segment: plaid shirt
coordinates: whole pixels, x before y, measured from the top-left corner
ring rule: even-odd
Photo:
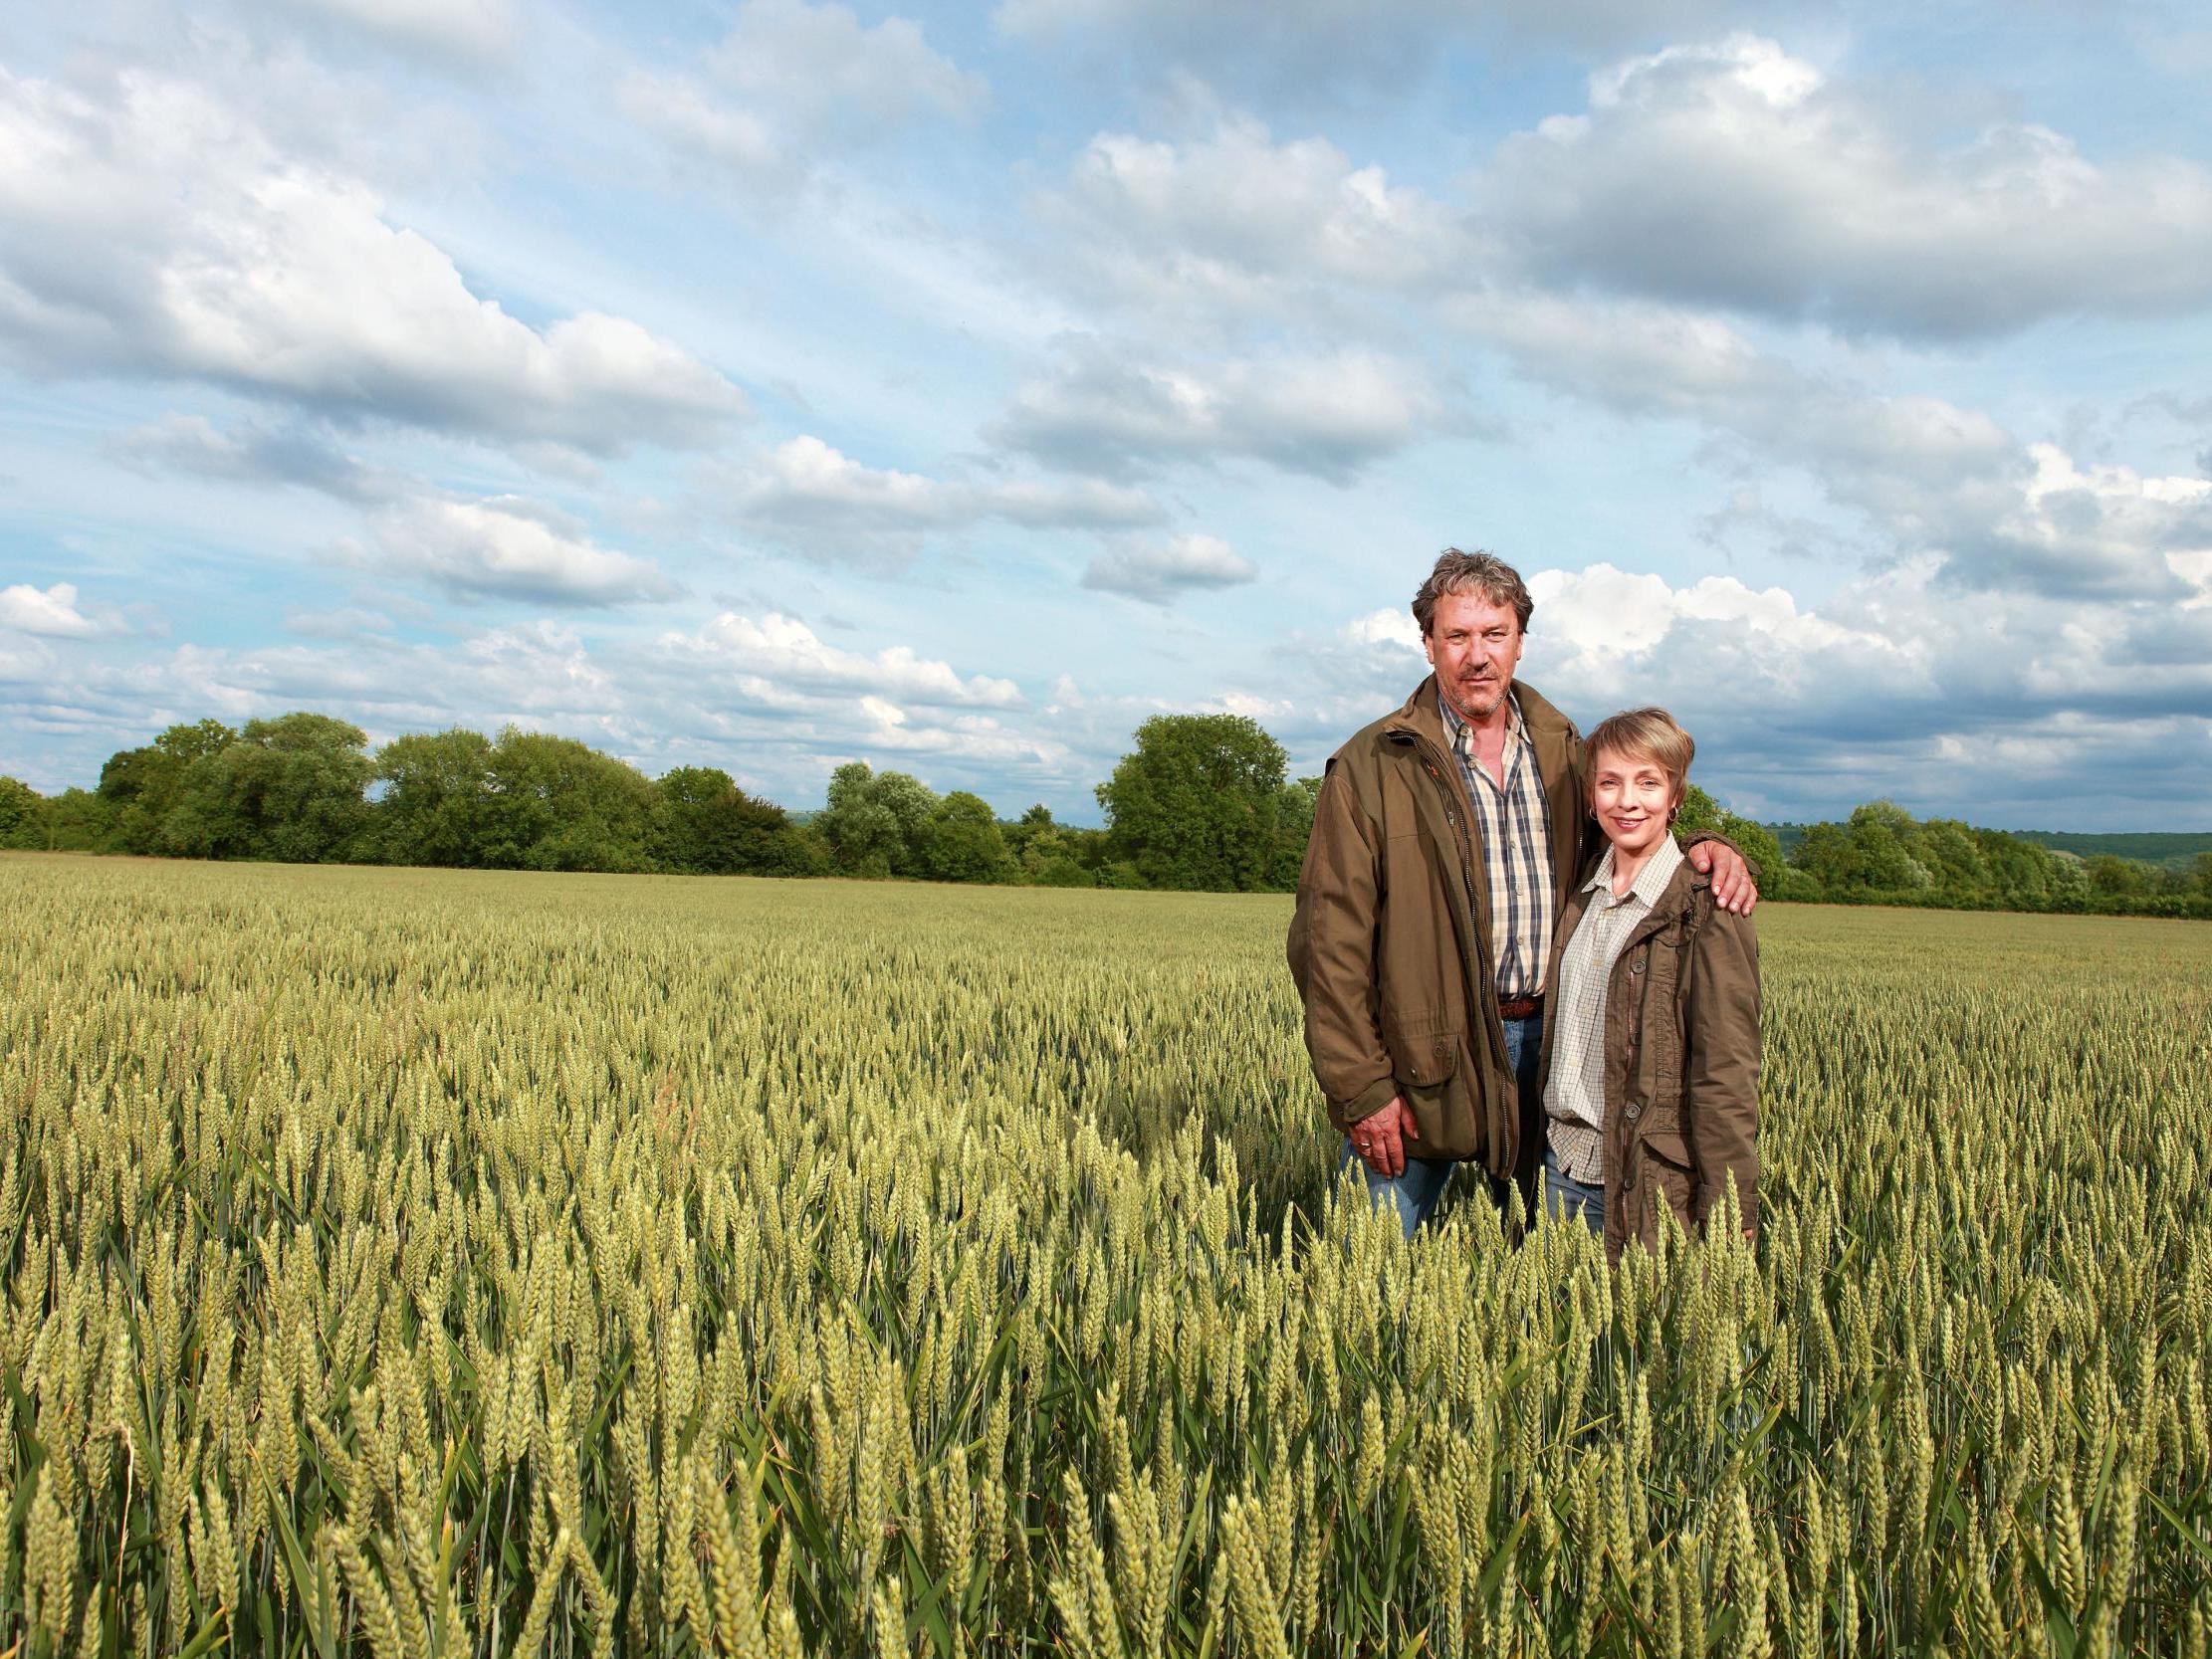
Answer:
[[[1606,1179],[1604,1147],[1605,1002],[1613,968],[1635,926],[1649,913],[1684,859],[1671,834],[1662,837],[1627,894],[1616,899],[1611,888],[1615,856],[1610,846],[1585,888],[1597,892],[1562,951],[1559,980],[1550,1004],[1552,1059],[1544,1096],[1550,1145],[1566,1173],[1585,1184],[1602,1185]]]
[[[1516,700],[1507,694],[1508,723],[1502,757],[1502,785],[1474,760],[1469,728],[1439,693],[1439,708],[1473,810],[1487,884],[1497,994],[1504,999],[1540,992],[1554,923],[1552,854],[1544,791],[1536,756]]]

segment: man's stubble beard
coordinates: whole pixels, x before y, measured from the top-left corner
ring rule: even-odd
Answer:
[[[1445,699],[1462,721],[1471,724],[1478,724],[1494,716],[1505,701],[1507,687],[1504,681],[1491,681],[1475,687],[1466,687],[1446,682]],[[1476,707],[1469,700],[1470,696],[1477,696],[1486,691],[1490,694],[1482,706]]]

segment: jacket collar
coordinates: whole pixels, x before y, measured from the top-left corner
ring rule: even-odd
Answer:
[[[1637,919],[1622,946],[1624,951],[1692,910],[1697,893],[1711,889],[1711,875],[1698,872],[1684,855],[1653,902],[1648,912]],[[1592,903],[1597,889],[1593,882],[1577,883],[1568,894],[1557,934],[1562,941]]]
[[[1671,835],[1666,834],[1636,878],[1628,894],[1623,896],[1622,903],[1633,897],[1650,910],[1657,910],[1678,869],[1687,862]],[[1614,863],[1614,851],[1610,843],[1583,888],[1600,895],[1609,892]]]

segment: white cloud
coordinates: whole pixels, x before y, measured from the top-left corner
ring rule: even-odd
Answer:
[[[929,47],[919,24],[898,16],[867,27],[842,3],[812,5],[803,0],[743,0],[726,37],[706,55],[705,73],[632,71],[617,86],[622,113],[687,153],[759,187],[781,189],[802,181],[828,156],[884,141],[925,121],[968,118],[989,97],[986,82]]]
[[[1117,593],[1162,607],[1189,593],[1221,589],[1254,581],[1258,568],[1217,536],[1197,533],[1174,536],[1166,541],[1125,544],[1094,558],[1082,577],[1083,587]]]
[[[727,610],[693,633],[662,634],[656,649],[663,661],[683,665],[687,674],[738,687],[765,701],[828,695],[844,697],[871,696],[936,707],[1011,709],[1024,701],[1013,681],[978,675],[964,679],[946,662],[924,659],[907,646],[890,646],[869,657],[830,646],[796,618],[772,613],[758,619]]]
[[[2194,604],[2212,601],[2212,480],[2184,477],[2147,477],[2119,464],[2083,468],[2054,443],[2030,445],[2035,471],[2017,503],[1994,526],[1989,542],[2002,556],[1992,559],[1991,575],[2025,582],[2044,593],[2116,592],[2173,597],[2195,589]]]
[[[989,516],[1031,527],[1103,529],[1153,523],[1167,517],[1160,503],[1143,491],[1094,479],[1073,479],[1048,482],[1030,481],[998,484],[973,489],[972,496]]]
[[[1737,436],[1762,452],[1818,471],[1837,497],[1873,511],[1922,502],[1928,490],[1978,488],[2028,472],[2020,447],[1994,418],[1935,397],[1907,393],[1882,396],[1848,382],[1812,373],[1760,348],[1734,325],[1706,313],[1643,301],[1581,301],[1529,291],[1495,291],[1463,297],[1449,309],[1455,320],[1502,348],[1526,376],[1630,416],[1673,415]]]
[[[1199,364],[1157,365],[1091,338],[1070,343],[1044,375],[1022,384],[996,430],[1003,441],[1058,466],[1110,476],[1131,476],[1171,464],[1249,459],[1338,484],[1349,483],[1367,464],[1407,446],[1446,421],[1445,404],[1421,371],[1373,353],[1351,349],[1324,356],[1271,355]]]
[[[376,195],[359,181],[287,163],[263,135],[195,88],[136,71],[119,76],[106,101],[0,71],[0,351],[37,370],[191,377],[344,416],[366,416],[514,441],[549,441],[604,455],[641,441],[690,446],[711,440],[747,411],[744,396],[722,376],[634,321],[588,311],[535,329],[471,291],[449,257],[421,234],[387,223]]]
[[[1040,202],[1047,230],[1047,262],[1065,284],[1149,313],[1199,309],[1229,318],[1262,311],[1308,311],[1332,284],[1382,291],[1419,289],[1438,281],[1469,253],[1454,215],[1419,190],[1392,186],[1381,166],[1355,167],[1337,146],[1319,137],[1276,143],[1261,123],[1237,116],[1221,120],[1210,137],[1183,145],[1121,133],[1100,133],[1082,151],[1064,188]]]
[[[78,587],[69,583],[56,583],[42,590],[24,582],[0,588],[0,626],[35,635],[56,637],[87,638],[99,632],[98,626],[78,609]]]
[[[1747,417],[1763,425],[1767,412],[1790,404],[1803,390],[1803,377],[1778,359],[1766,355],[1738,329],[1722,319],[1683,308],[1629,301],[1589,301],[1525,289],[1475,291],[1446,304],[1444,315],[1503,349],[1527,376],[1629,415],[1667,414],[1730,427]]]
[[[866,467],[813,436],[799,436],[759,457],[732,480],[726,499],[736,518],[799,532],[905,530],[943,524],[955,511],[946,491],[936,481],[918,474]]]
[[[1756,704],[1791,704],[1834,687],[1829,676],[1837,659],[1850,658],[1857,676],[1880,678],[1889,690],[1928,687],[1924,652],[1878,629],[1852,629],[1799,608],[1790,592],[1778,586],[1757,591],[1731,576],[1710,576],[1678,589],[1657,575],[1623,571],[1605,562],[1580,571],[1542,570],[1528,580],[1536,608],[1530,633],[1532,662],[1584,697],[1618,702],[1640,695],[1636,682],[1654,654],[1680,630],[1697,633],[1705,648],[1724,638],[1726,657],[1712,663],[1711,682]]]
[[[356,606],[347,606],[324,610],[301,610],[288,613],[284,620],[285,632],[309,638],[348,639],[365,634],[389,633],[393,627],[392,619],[383,613]]]
[[[569,519],[512,496],[477,501],[425,498],[376,510],[367,519],[371,546],[350,544],[342,550],[349,559],[384,572],[421,577],[463,596],[512,598],[566,605],[605,605],[671,597],[679,590],[649,561],[595,544]]]
[[[924,533],[951,530],[993,518],[1034,528],[1106,528],[1156,522],[1165,515],[1157,502],[1141,491],[1093,480],[963,483],[859,463],[817,438],[803,435],[712,475],[709,491],[715,511],[767,537],[829,558],[863,559],[907,556]]]
[[[919,24],[897,15],[872,26],[861,25],[851,7],[836,3],[813,5],[803,0],[744,0],[725,39],[709,55],[715,78],[743,98],[774,111],[782,126],[807,139],[849,142],[859,136],[885,134],[922,117],[965,116],[983,104],[988,92],[983,77],[963,70],[928,45]]]
[[[1249,84],[1306,104],[1335,90],[1385,90],[1398,96],[1455,46],[1492,41],[1621,45],[1704,25],[1727,10],[1726,0],[1497,0],[1477,7],[1460,0],[1213,0],[1196,6],[1185,0],[1001,0],[993,17],[1001,32],[1043,42],[1088,41],[1124,48],[1143,63],[1176,63],[1218,79]]]
[[[56,666],[54,653],[37,639],[18,634],[0,633],[0,685],[28,688],[27,695],[14,703],[18,713],[27,712],[26,706],[43,691]]]
[[[1422,634],[1410,610],[1381,609],[1356,618],[1343,627],[1343,637],[1353,645],[1362,647],[1385,646],[1402,650],[1417,658],[1423,658]]]
[[[1847,329],[1924,337],[1991,335],[2065,313],[2149,314],[2196,309],[2212,299],[2212,172],[2192,161],[2161,156],[2097,165],[2068,137],[2039,125],[1990,125],[1960,148],[1933,151],[1894,129],[1878,108],[1771,41],[1740,34],[1712,46],[1671,47],[1594,76],[1585,112],[1551,118],[1502,145],[1479,189],[1486,218],[1538,278],[1838,324]]]
[[[473,64],[490,63],[504,58],[516,44],[518,30],[512,0],[285,0],[293,9],[325,16],[372,35],[403,51]]]
[[[273,429],[250,426],[223,431],[203,416],[172,412],[123,434],[110,448],[126,465],[151,477],[169,473],[235,483],[296,485],[349,501],[371,501],[390,496],[399,486],[390,476],[345,455],[316,433],[301,428]]]
[[[766,119],[756,112],[723,103],[696,77],[639,70],[626,74],[617,86],[617,103],[624,115],[702,161],[765,184],[779,183],[791,162]]]
[[[2056,444],[2024,442],[1988,414],[1920,393],[1878,395],[1863,387],[1810,373],[1762,351],[1726,322],[1648,302],[1580,302],[1523,293],[1466,297],[1453,309],[1456,319],[1501,346],[1527,375],[1627,415],[1676,415],[1711,428],[1744,454],[1748,474],[1782,465],[1800,468],[1837,505],[1862,515],[1896,554],[1930,556],[1949,585],[1989,589],[2024,583],[2051,595],[2183,598],[2200,550],[2212,545],[2212,489],[2199,480],[2144,477],[2123,466],[2081,470]]]

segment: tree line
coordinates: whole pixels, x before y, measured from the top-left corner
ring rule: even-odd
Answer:
[[[720,767],[678,766],[656,778],[579,740],[510,726],[493,735],[466,728],[399,736],[372,750],[361,727],[326,714],[297,712],[233,727],[212,718],[170,726],[146,744],[111,755],[96,786],[43,797],[18,780],[0,776],[0,847],[182,857],[531,870],[902,878],[965,882],[1243,891],[1293,887],[1311,820],[1316,779],[1289,780],[1283,748],[1247,718],[1177,715],[1150,720],[1097,795],[1110,820],[1104,829],[1058,823],[1041,803],[1008,822],[969,790],[940,795],[912,775],[852,761],[834,771],[824,810],[799,816],[744,790]]]
[[[97,786],[43,797],[18,780],[0,776],[0,846],[182,857],[539,870],[851,877],[1138,889],[1285,891],[1296,885],[1320,779],[1290,777],[1284,748],[1250,718],[1228,715],[1156,716],[1136,729],[1133,748],[1095,792],[1107,822],[1099,828],[1058,823],[1041,803],[1008,821],[969,790],[940,795],[908,773],[851,762],[834,771],[823,810],[796,815],[745,791],[720,767],[679,766],[655,778],[578,740],[510,726],[493,735],[465,728],[399,736],[372,750],[362,728],[326,714],[297,712],[233,727],[213,719],[178,725],[107,760]],[[1845,822],[1804,825],[1787,857],[1773,829],[1725,810],[1692,784],[1680,825],[1726,833],[1758,868],[1770,899],[2212,918],[2212,853],[2177,871],[2101,853],[2087,859],[2010,834],[1943,819],[1917,820],[1886,800],[1858,807]]]
[[[1792,850],[1781,883],[1769,888],[1774,897],[1833,902],[2094,914],[2128,914],[2212,919],[2212,853],[2199,853],[2189,867],[2175,868],[2105,853],[2085,857],[2020,836],[1947,819],[1917,820],[1889,801],[1878,801],[1858,807],[1846,821],[1806,825]]]

